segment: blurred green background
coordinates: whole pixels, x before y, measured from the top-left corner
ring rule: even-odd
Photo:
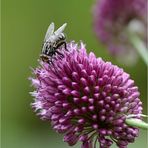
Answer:
[[[2,148],[68,148],[67,144],[62,141],[62,136],[54,132],[51,128],[49,123],[41,121],[33,112],[29,104],[34,100],[28,93],[33,90],[30,85],[28,78],[31,74],[30,67],[36,67],[38,64],[37,60],[40,52],[43,39],[48,25],[53,21],[56,25],[58,27],[67,21],[68,25],[65,31],[69,40],[73,40],[77,41],[82,40],[86,43],[88,51],[94,51],[96,55],[101,57],[105,60],[108,60],[124,68],[126,72],[130,73],[132,78],[138,86],[141,93],[141,100],[143,103],[144,111],[145,115],[147,111],[146,87],[147,77],[145,64],[140,59],[136,65],[132,67],[127,67],[118,63],[111,57],[106,49],[100,44],[98,42],[92,30],[92,5],[94,4],[94,0],[30,0],[2,0]],[[146,131],[141,130],[140,137],[136,139],[135,143],[129,145],[129,148],[146,148]],[[79,144],[73,147],[76,148],[80,148]]]

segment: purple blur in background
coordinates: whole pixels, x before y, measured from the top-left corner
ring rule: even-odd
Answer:
[[[147,24],[146,20],[147,4],[147,0],[97,0],[93,10],[94,20],[94,30],[99,41],[100,40],[105,44],[106,44],[108,48],[110,53],[114,56],[122,63],[122,62],[128,65],[132,65],[132,64],[136,63],[137,59],[138,56],[136,51],[129,41],[128,36],[129,31],[132,32],[136,33],[142,40],[142,41],[146,43],[146,30]]]

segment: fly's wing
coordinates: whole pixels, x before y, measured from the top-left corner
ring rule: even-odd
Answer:
[[[68,23],[65,23],[53,33],[57,36],[63,32],[67,24]]]
[[[54,30],[54,23],[52,22],[49,26],[46,33],[44,40],[44,42],[48,40],[51,35],[53,34]]]

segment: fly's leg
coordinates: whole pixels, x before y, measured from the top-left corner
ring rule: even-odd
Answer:
[[[56,48],[57,50],[61,45],[65,44],[64,45],[65,50],[69,51],[67,49],[67,45],[65,41],[63,41],[57,45]]]
[[[64,42],[64,46],[66,51],[68,51],[66,42]]]
[[[65,56],[63,54],[56,50],[55,52],[63,58]]]

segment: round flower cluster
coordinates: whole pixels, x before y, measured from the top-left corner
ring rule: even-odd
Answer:
[[[31,78],[35,91],[31,94],[36,98],[32,104],[33,109],[37,112],[41,119],[50,121],[53,128],[58,132],[64,134],[64,141],[68,143],[70,146],[75,145],[78,141],[82,141],[82,148],[95,148],[98,142],[101,148],[109,148],[114,141],[119,148],[126,148],[129,142],[133,142],[138,135],[139,132],[137,128],[126,125],[125,120],[129,114],[136,115],[142,113],[142,104],[139,98],[138,88],[134,85],[134,81],[130,79],[130,76],[120,68],[108,62],[103,61],[101,58],[96,58],[93,52],[87,54],[84,44],[78,46],[76,43],[72,42],[67,44],[68,51],[65,51],[62,47],[58,50],[65,56],[61,57],[57,55],[52,64],[41,62],[39,67],[33,70],[34,78]]]
[[[133,63],[136,61],[137,55],[136,51],[129,41],[129,34],[130,32],[135,33],[146,43],[147,36],[146,32],[147,24],[146,13],[147,15],[147,0],[97,0],[95,6],[93,10],[94,18],[94,29],[96,34],[99,39],[100,40],[107,45],[109,50],[111,54],[117,57],[117,59],[127,64]]]

